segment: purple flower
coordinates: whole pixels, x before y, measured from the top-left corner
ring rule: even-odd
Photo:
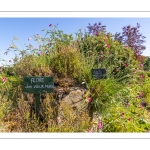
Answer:
[[[33,38],[28,38],[28,41],[32,39]]]
[[[10,59],[9,62],[12,62]]]
[[[101,120],[98,124],[98,129],[102,129],[103,125]]]
[[[51,25],[53,24],[49,24],[49,27],[53,26]]]

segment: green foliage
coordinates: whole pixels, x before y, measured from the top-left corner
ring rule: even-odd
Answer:
[[[133,50],[126,46],[121,44],[113,39],[111,34],[100,33],[95,35],[82,34],[81,30],[77,33],[74,39],[72,35],[64,34],[63,31],[57,30],[57,26],[52,26],[51,30],[43,29],[46,33],[45,39],[36,34],[31,38],[36,41],[38,46],[35,49],[33,45],[28,45],[26,49],[20,49],[16,46],[14,41],[20,41],[15,37],[9,50],[14,50],[16,55],[13,61],[13,65],[6,68],[4,73],[0,74],[0,117],[1,121],[0,128],[3,124],[5,127],[5,131],[12,132],[12,131],[17,132],[87,132],[90,127],[93,113],[96,113],[102,116],[103,125],[102,132],[145,132],[146,130],[150,130],[150,119],[148,116],[150,105],[150,91],[149,72],[144,71],[140,64],[135,59]],[[71,107],[63,102],[58,105],[54,105],[57,101],[52,94],[46,94],[46,98],[41,105],[41,111],[45,121],[39,123],[39,120],[37,120],[34,113],[31,115],[30,109],[31,105],[29,100],[33,100],[33,96],[30,95],[26,100],[26,95],[22,93],[23,79],[24,76],[52,76],[60,82],[64,78],[68,79],[70,78],[77,82],[79,87],[84,82],[88,91],[85,98],[89,98],[93,101],[88,102],[88,107],[86,111],[75,110]],[[106,77],[99,80],[93,80],[90,70],[94,68],[106,68]],[[148,66],[148,58],[144,65],[144,69],[147,70]],[[58,114],[61,119],[61,123],[58,126]],[[60,113],[62,109],[64,113]]]
[[[150,57],[147,57],[145,62],[144,65],[144,70],[149,71],[150,71]]]

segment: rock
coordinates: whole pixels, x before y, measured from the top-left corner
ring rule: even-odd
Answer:
[[[73,107],[78,109],[82,109],[82,107],[85,103],[85,100],[83,99],[85,92],[86,94],[86,89],[81,88],[77,87],[73,88],[75,89],[70,89],[70,93],[62,99],[62,102],[65,102],[69,104]]]

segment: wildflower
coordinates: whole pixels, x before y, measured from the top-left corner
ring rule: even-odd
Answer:
[[[92,98],[90,96],[88,99],[89,104],[91,101],[92,103]]]
[[[32,44],[29,44],[29,47],[32,47]]]
[[[126,113],[122,112],[122,117],[124,117],[124,114]]]
[[[126,46],[126,49],[128,49],[128,46]]]
[[[95,30],[94,35],[98,35],[98,32],[96,31]]]
[[[125,63],[122,65],[125,67],[128,65]]]
[[[53,24],[49,24],[49,27],[53,26],[51,25]]]
[[[143,92],[141,92],[140,95],[141,96],[143,97],[145,93]]]
[[[107,44],[107,48],[110,48],[110,44]]]
[[[6,78],[4,76],[2,79],[2,82],[6,82]]]
[[[140,103],[140,108],[144,108],[143,107]]]
[[[88,133],[92,133],[92,132],[91,128],[89,131],[88,129]]]
[[[98,129],[102,129],[103,125],[101,120],[98,124]]]
[[[109,50],[108,53],[109,54],[110,54]]]
[[[150,133],[150,130],[146,130],[147,133]]]
[[[126,119],[129,121],[131,121],[131,118]]]
[[[126,105],[127,107],[131,105],[129,104],[128,102]]]
[[[43,52],[40,52],[40,55],[43,55]]]
[[[144,64],[140,64],[141,67],[144,67]]]
[[[144,79],[144,75],[140,75],[141,78]]]
[[[101,53],[102,54],[104,54],[103,50]]]
[[[7,52],[4,52],[4,55],[7,55]]]
[[[32,39],[33,38],[28,38],[28,41]]]
[[[10,59],[9,62],[12,62]]]
[[[104,38],[104,42],[108,41],[106,40],[108,39]]]

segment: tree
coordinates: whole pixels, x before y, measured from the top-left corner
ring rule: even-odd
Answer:
[[[93,24],[95,25],[91,25],[89,22],[89,26],[87,26],[89,33],[89,34],[93,34],[98,35],[98,33],[100,33],[104,32],[105,34],[106,30],[106,26],[102,26],[101,23],[102,22],[98,22],[98,23]]]
[[[120,33],[116,33],[115,36],[115,40],[119,41],[119,42],[128,46],[131,47],[132,50],[134,50],[136,58],[137,58],[138,61],[139,59],[139,58],[143,52],[146,48],[144,45],[141,45],[146,41],[144,40],[146,37],[139,33],[140,24],[138,22],[136,27],[132,27],[129,25],[122,28],[123,30],[122,34]]]

